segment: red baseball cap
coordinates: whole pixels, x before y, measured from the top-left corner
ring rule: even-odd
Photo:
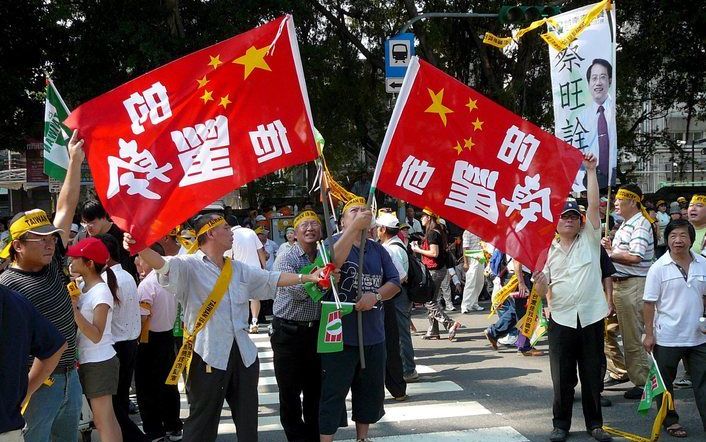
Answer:
[[[68,247],[66,254],[67,256],[76,258],[81,257],[91,260],[98,264],[106,264],[110,257],[108,249],[100,239],[93,237],[89,237],[80,241],[75,245]]]

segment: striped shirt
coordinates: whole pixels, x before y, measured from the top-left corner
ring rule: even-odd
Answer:
[[[76,363],[76,326],[74,320],[70,298],[66,286],[70,280],[64,270],[63,263],[64,249],[59,241],[56,247],[56,252],[50,264],[37,272],[30,272],[10,267],[0,275],[0,283],[18,292],[28,299],[39,312],[43,316],[57,328],[69,345],[62,355],[58,364],[58,368],[74,367]]]
[[[273,314],[278,318],[296,321],[315,321],[320,319],[320,303],[314,303],[305,290],[303,285],[295,285],[286,287],[278,287],[273,306]],[[279,255],[275,261],[274,268],[277,272],[299,273],[303,267],[311,263],[309,258],[297,242],[283,255]]]
[[[628,220],[622,223],[616,233],[612,243],[612,252],[622,251],[641,258],[641,262],[637,264],[631,265],[621,264],[614,262],[616,272],[613,276],[620,277],[637,276],[642,277],[646,276],[654,257],[654,241],[651,223],[639,212]]]

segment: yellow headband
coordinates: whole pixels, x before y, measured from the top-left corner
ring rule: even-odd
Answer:
[[[302,212],[294,219],[293,226],[296,230],[300,223],[307,221],[315,221],[321,224],[321,222],[317,214],[311,210],[307,210]]]
[[[200,229],[196,235],[196,239],[197,238],[211,230],[225,223],[225,219],[222,217],[218,217],[209,221],[203,226]]]
[[[646,209],[642,203],[641,204],[642,199],[640,196],[633,192],[626,189],[620,188],[616,194],[616,199],[626,199],[631,200],[636,202],[643,216],[651,223],[655,222],[649,215]]]
[[[361,206],[365,207],[366,206],[366,202],[364,198],[362,197],[357,196],[351,199],[344,205],[342,213],[345,214],[347,210],[348,210],[353,207]]]
[[[704,195],[694,194],[691,199],[690,204],[699,204],[706,205],[706,195]]]

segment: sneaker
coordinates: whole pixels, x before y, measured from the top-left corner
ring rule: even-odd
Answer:
[[[249,333],[252,334],[256,334],[259,332],[258,325],[257,323],[254,323],[250,325],[249,329]]]
[[[484,307],[483,307],[478,304],[473,304],[475,305],[471,306],[471,310],[476,311],[483,311],[484,309]]]
[[[550,441],[555,442],[565,442],[568,436],[568,432],[565,430],[558,428],[554,428],[551,433],[550,436]]]
[[[609,442],[613,440],[611,436],[601,428],[599,427],[600,428],[595,428],[588,433],[597,441],[602,442]]]
[[[638,400],[642,398],[643,392],[643,388],[641,387],[636,386],[624,392],[624,397],[625,399],[634,400]]]
[[[406,393],[405,395],[397,397],[394,397],[394,400],[400,402],[406,401],[409,397]]]
[[[173,442],[177,442],[182,440],[183,433],[181,429],[177,431],[173,431],[167,432],[166,436],[165,437],[165,441]]]
[[[691,388],[692,386],[692,382],[690,378],[685,377],[683,378],[678,380],[674,382],[673,381],[673,386],[681,388]]]
[[[415,368],[411,373],[404,375],[403,376],[404,381],[408,383],[417,382],[419,379],[419,375]]]
[[[514,346],[518,339],[518,335],[514,335],[508,334],[507,335],[497,340],[497,343],[500,344],[507,346]]]
[[[451,311],[456,311],[456,308],[453,306],[449,306],[451,307],[446,307],[446,309],[445,310],[450,312]]]
[[[453,341],[456,335],[458,330],[462,327],[461,323],[457,321],[451,327],[448,332],[448,340]]]

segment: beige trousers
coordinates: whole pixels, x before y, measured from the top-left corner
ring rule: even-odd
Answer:
[[[18,429],[19,430],[14,430],[9,432],[1,433],[0,436],[0,442],[23,442],[22,430]]]
[[[613,299],[621,333],[622,333],[626,368],[630,381],[639,386],[644,386],[649,368],[648,357],[642,345],[642,337],[644,326],[642,313],[644,304],[642,299],[645,283],[645,277],[635,277],[622,281],[614,281]]]
[[[613,315],[605,318],[605,342],[604,351],[607,361],[607,372],[611,378],[619,380],[624,380],[628,379],[628,375],[626,367],[623,353],[618,342],[618,338],[620,333],[617,315]]]

